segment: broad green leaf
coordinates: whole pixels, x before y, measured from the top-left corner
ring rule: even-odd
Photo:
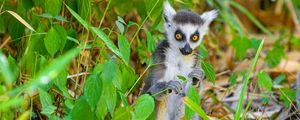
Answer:
[[[104,87],[104,91],[103,95],[105,98],[106,103],[108,111],[112,114],[114,113],[114,111],[116,104],[117,96],[116,89],[113,85],[112,83],[108,83],[110,84],[106,84]]]
[[[49,54],[53,57],[58,50],[62,51],[63,50],[66,43],[67,37],[67,33],[63,27],[59,25],[56,25],[55,23],[55,25],[51,27],[51,28],[48,32],[48,33],[44,39],[44,43],[47,50]]]
[[[64,0],[46,0],[45,5],[45,11],[46,13],[50,13],[52,16],[56,16],[60,13],[63,1]]]
[[[28,10],[32,8],[33,6],[34,8],[34,5],[33,0],[22,0],[22,4],[25,9]]]
[[[155,104],[154,103],[154,98],[147,94],[145,94],[141,96],[137,99],[135,106],[134,104],[134,118],[132,119],[137,120],[144,120],[149,117],[152,112],[153,112]]]
[[[121,81],[122,85],[121,84],[122,88],[122,92],[126,92],[134,83],[137,79],[138,77],[136,73],[135,74],[135,70],[130,66],[128,65],[121,65],[120,68],[122,76],[121,74],[122,83]]]
[[[4,80],[5,84],[9,86],[10,87],[12,87],[13,82],[16,77],[15,77],[11,68],[10,68],[8,60],[5,55],[1,52],[0,53],[0,72],[2,80],[1,79],[0,81]],[[3,75],[3,78],[2,77]]]
[[[89,26],[87,22],[83,19],[73,10],[69,7],[70,6],[65,5],[72,15],[78,20],[80,24],[84,26],[85,29],[89,30]]]
[[[52,105],[52,101],[53,102],[52,98],[49,93],[43,90],[44,89],[39,89],[39,94],[40,100],[42,107],[42,113],[48,116],[50,116],[53,112],[54,114],[54,110],[56,109],[56,107]]]
[[[186,106],[187,106],[194,111],[202,118],[205,120],[209,120],[209,118],[206,114],[204,110],[200,107],[198,107],[200,106],[188,97],[184,97],[184,101],[183,101]]]
[[[130,63],[129,62],[131,50],[130,49],[130,44],[127,39],[125,35],[118,35],[118,45],[119,49],[122,54],[122,58],[124,59],[126,64]]]
[[[297,94],[296,90],[291,89],[287,88],[282,88],[284,89],[280,89],[280,93],[281,91],[280,95],[280,99],[283,100],[285,107],[289,107],[292,102],[293,102],[296,97],[296,92]]]
[[[109,83],[113,83],[112,82],[116,76],[117,70],[117,65],[111,61],[108,61],[102,65],[103,68],[102,69],[101,78],[103,82],[103,84]]]
[[[93,120],[95,119],[95,115],[94,112],[91,111],[91,107],[90,106],[84,97],[80,97],[77,101],[76,99],[76,102],[71,114],[72,114],[72,119],[75,120]]]
[[[262,88],[265,88],[267,91],[271,92],[272,90],[272,81],[269,75],[264,71],[258,74],[258,81],[257,81],[259,86]]]
[[[117,21],[119,20],[115,21],[115,23],[117,26],[121,34],[125,33],[124,32],[124,28],[125,29],[123,24],[119,21]]]
[[[101,80],[99,76],[95,74],[93,74],[89,76],[86,81],[84,85],[84,95],[87,101],[91,107],[92,109],[96,108],[96,106],[100,99],[102,91],[102,84]]]
[[[214,83],[215,83],[216,76],[215,73],[213,66],[207,62],[203,61],[201,63],[202,68],[204,71],[205,75],[208,79],[209,80]]]
[[[284,79],[285,81],[285,77],[286,78],[284,74],[280,74],[282,75],[277,76],[274,80],[273,84],[276,85],[277,85],[283,81]]]
[[[108,112],[106,102],[106,98],[107,100],[106,95],[105,97],[103,93],[102,95],[99,102],[98,101],[97,107],[95,113],[98,119],[103,120],[104,120],[104,118]],[[104,94],[104,89],[103,92]],[[103,87],[105,87],[104,85]]]
[[[187,93],[187,97],[191,99],[194,103],[196,103],[198,107],[202,107],[200,105],[200,98],[199,94],[196,89],[192,86],[191,85],[188,89]],[[186,106],[185,109],[185,116],[187,120],[190,120],[195,114],[195,112],[193,110]]]
[[[114,114],[113,120],[131,120],[132,116],[131,115],[131,108],[129,107],[123,107],[116,109],[116,112]]]
[[[3,18],[1,16],[0,21],[0,33],[4,33],[5,32],[5,28],[6,26],[4,24]]]
[[[91,13],[91,2],[93,1],[89,0],[78,0],[77,3],[78,12],[81,17],[85,20],[87,20]]]
[[[246,53],[248,48],[249,48],[251,43],[250,42],[246,37],[242,37],[238,36],[240,37],[236,37],[232,40],[231,44],[235,49],[236,57],[240,60],[244,57]]]
[[[60,91],[62,91],[64,96],[67,97],[71,98],[69,97],[71,97],[69,94],[67,86],[67,71],[65,70],[61,72],[58,76],[58,77],[53,80],[54,83]]]
[[[273,48],[268,52],[266,57],[265,60],[267,63],[267,64],[270,68],[274,68],[275,67],[279,64],[281,60],[285,55],[284,49],[282,45],[278,44],[275,44]]]
[[[8,32],[11,37],[12,41],[16,41],[20,39],[20,37],[22,37],[25,30],[24,24],[23,26],[19,21],[16,20],[18,19],[11,19],[8,24]]]
[[[199,58],[202,59],[206,59],[208,56],[208,51],[204,45],[202,43],[199,48]]]

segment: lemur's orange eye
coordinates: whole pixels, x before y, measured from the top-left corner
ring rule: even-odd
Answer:
[[[182,39],[182,35],[178,33],[176,34],[175,35],[176,40],[181,40]]]
[[[197,35],[193,35],[192,39],[193,41],[197,41],[199,38],[199,36]]]

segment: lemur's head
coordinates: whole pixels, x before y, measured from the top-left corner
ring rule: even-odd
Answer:
[[[208,30],[210,24],[217,16],[217,11],[215,10],[210,11],[206,12],[201,15],[195,13],[188,10],[183,10],[176,12],[171,6],[168,1],[164,3],[164,8],[163,15],[165,23],[164,25],[166,34],[170,44],[179,48],[179,49],[183,55],[187,55],[191,54],[194,49],[198,46],[199,46],[201,42],[203,37],[206,33]]]

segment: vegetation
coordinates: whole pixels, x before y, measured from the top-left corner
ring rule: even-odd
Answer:
[[[144,85],[142,81],[152,64],[151,55],[154,51],[157,44],[164,39],[164,32],[162,14],[162,7],[164,0],[130,0],[125,2],[121,0],[0,0],[0,115],[0,119],[109,119],[122,120],[133,119],[137,120],[154,119],[154,99],[148,94],[140,95],[140,88]],[[295,75],[300,66],[300,0],[257,0],[250,4],[243,0],[209,0],[205,1],[199,0],[169,0],[178,9],[190,9],[201,14],[205,10],[218,9],[219,16],[211,26],[210,31],[199,48],[199,57],[206,76],[201,96],[197,93],[195,88],[190,87],[184,101],[186,106],[185,113],[185,118],[190,119],[193,115],[198,114],[204,119],[246,119],[250,118],[257,119],[281,119],[296,118],[297,110],[295,102],[296,91],[294,85],[296,79]]]

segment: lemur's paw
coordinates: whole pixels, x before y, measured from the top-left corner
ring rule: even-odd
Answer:
[[[174,91],[176,94],[181,94],[182,89],[182,85],[180,81],[170,81],[167,83],[168,89],[168,93],[170,93]]]
[[[204,80],[205,79],[205,75],[203,70],[201,69],[195,69],[187,76],[193,80],[192,83],[193,86],[199,86],[200,80]]]

